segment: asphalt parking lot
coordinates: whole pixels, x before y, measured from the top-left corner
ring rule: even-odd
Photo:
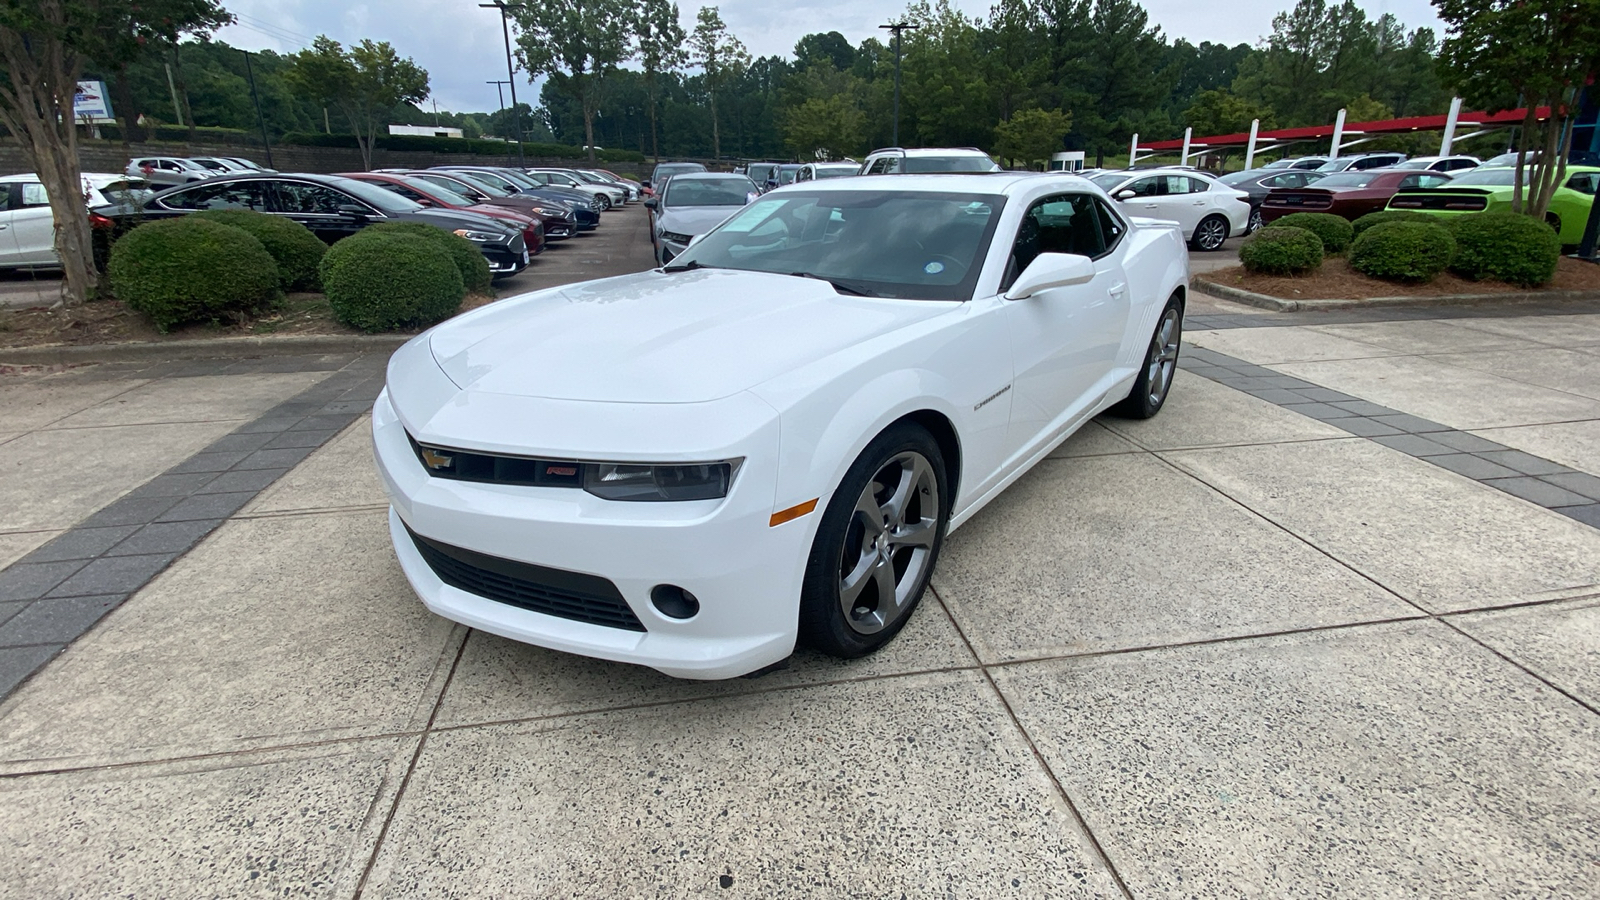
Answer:
[[[383,359],[356,355],[101,365],[0,375],[0,647],[0,896],[739,897],[1594,897],[1600,853],[1600,306],[1398,310],[1385,313],[1277,314],[1195,297],[1183,366],[1167,408],[1153,421],[1096,420],[950,538],[925,605],[884,653],[851,663],[800,653],[785,670],[757,678],[705,684],[519,645],[430,616],[410,591],[392,555],[363,412],[380,385]],[[599,233],[554,247],[500,292],[649,266],[642,209],[610,213]]]

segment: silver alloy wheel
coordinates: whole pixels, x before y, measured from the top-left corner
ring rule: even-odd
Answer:
[[[1252,210],[1248,223],[1247,232],[1252,234],[1262,228],[1264,224],[1261,212],[1259,208]]]
[[[1181,341],[1181,325],[1178,308],[1172,307],[1166,310],[1153,338],[1147,357],[1147,373],[1148,397],[1151,407],[1160,406],[1172,382]]]
[[[866,484],[851,515],[839,559],[839,602],[847,624],[858,634],[874,634],[894,624],[904,612],[925,576],[939,527],[940,498],[937,479],[929,461],[917,451],[905,451],[886,462]]]
[[[1211,251],[1220,248],[1226,239],[1227,231],[1227,225],[1220,219],[1213,216],[1204,220],[1199,224],[1195,242],[1202,250]]]

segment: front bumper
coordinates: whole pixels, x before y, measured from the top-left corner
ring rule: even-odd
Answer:
[[[603,500],[576,488],[515,486],[457,481],[430,476],[418,460],[387,389],[373,407],[373,436],[378,470],[391,500],[390,528],[397,557],[411,585],[428,608],[443,617],[508,638],[564,652],[647,666],[677,678],[720,679],[746,674],[786,658],[794,650],[801,583],[817,516],[769,527],[776,482],[776,421],[762,427],[744,450],[748,455],[726,499],[671,503],[629,503]],[[432,541],[507,560],[608,579],[646,630],[639,632],[545,614],[480,596],[445,583],[418,549],[406,528]],[[651,588],[665,583],[691,591],[700,601],[699,613],[688,619],[674,619],[658,611],[650,600]],[[529,400],[528,412],[536,421],[553,401]],[[448,444],[438,435],[418,436]]]

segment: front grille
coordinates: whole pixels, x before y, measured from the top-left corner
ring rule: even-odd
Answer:
[[[406,529],[424,560],[444,583],[477,596],[535,612],[596,625],[638,632],[647,631],[610,580],[596,576],[543,567],[488,555],[442,543],[420,536],[407,525]]]
[[[526,247],[526,242],[520,231],[513,236],[509,245],[509,249],[513,255],[519,256]]]
[[[552,487],[582,487],[582,464],[569,460],[552,460],[496,455],[449,448],[424,447],[407,433],[407,437],[417,458],[431,476],[456,480],[509,485]]]

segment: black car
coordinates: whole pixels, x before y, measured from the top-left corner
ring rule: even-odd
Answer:
[[[335,176],[303,174],[277,175],[214,178],[198,184],[173,188],[154,195],[141,204],[114,204],[94,210],[114,222],[117,233],[144,220],[176,217],[207,209],[244,209],[280,215],[303,224],[325,242],[330,244],[379,221],[413,221],[434,225],[468,239],[480,248],[496,276],[515,274],[529,263],[525,240],[520,230],[479,214],[453,210],[430,209],[371,184]]]
[[[1222,176],[1219,180],[1229,187],[1247,193],[1251,211],[1246,233],[1253,233],[1262,226],[1261,204],[1273,189],[1305,187],[1325,177],[1326,173],[1297,169],[1280,168],[1272,168],[1247,170]]]
[[[543,206],[554,205],[567,211],[572,215],[575,233],[595,229],[598,225],[600,214],[586,203],[580,204],[540,192],[518,191],[514,194],[472,171],[444,169],[420,170],[378,170],[386,172],[402,172],[420,178],[445,182],[481,203],[516,208],[538,209]],[[495,183],[504,179],[493,179]]]
[[[644,187],[651,189],[659,196],[665,185],[665,181],[669,180],[673,175],[694,172],[707,172],[706,167],[702,164],[690,162],[669,162],[657,164],[652,172],[650,179],[642,183]]]

